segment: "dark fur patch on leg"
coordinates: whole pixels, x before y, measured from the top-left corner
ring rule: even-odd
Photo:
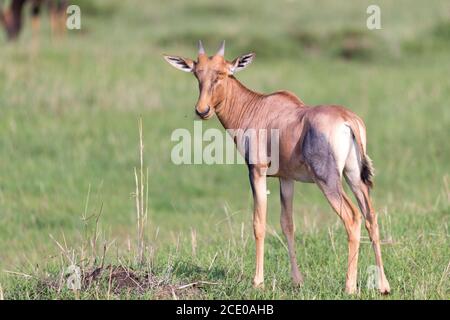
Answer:
[[[313,127],[309,127],[303,141],[302,150],[303,157],[306,163],[311,169],[317,178],[327,184],[337,183],[339,179],[339,174],[337,168],[336,161],[331,147],[325,135],[320,132]]]
[[[253,195],[255,195],[254,177],[254,165],[252,164],[247,164],[248,168],[249,175],[249,179],[252,192]]]

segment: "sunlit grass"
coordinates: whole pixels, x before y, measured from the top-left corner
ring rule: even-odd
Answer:
[[[286,89],[295,92],[309,105],[332,103],[345,105],[363,117],[368,127],[368,152],[374,160],[377,173],[373,195],[380,218],[386,272],[393,290],[391,298],[449,298],[449,236],[448,232],[450,156],[448,145],[450,114],[449,48],[445,30],[449,6],[447,1],[413,2],[421,8],[411,9],[410,1],[381,1],[383,28],[374,35],[365,28],[365,1],[344,4],[330,1],[319,8],[311,2],[283,1],[281,5],[231,1],[230,5],[206,4],[202,1],[155,3],[141,0],[132,6],[123,1],[99,1],[89,5],[83,15],[83,31],[78,34],[70,32],[64,40],[50,41],[48,27],[44,22],[38,46],[32,46],[28,27],[17,43],[9,44],[0,39],[0,269],[28,274],[32,277],[2,272],[0,276],[0,294],[7,298],[74,298],[73,292],[64,288],[59,292],[43,286],[42,280],[58,278],[67,264],[49,233],[60,242],[64,237],[69,248],[80,250],[85,239],[83,217],[87,194],[90,189],[90,214],[103,210],[99,224],[103,240],[113,243],[106,257],[107,263],[118,265],[126,260],[132,268],[136,235],[135,188],[134,167],[139,167],[137,121],[142,116],[145,166],[149,168],[147,244],[153,273],[174,285],[202,281],[212,282],[194,293],[197,298],[348,298],[343,292],[346,264],[346,241],[342,226],[315,185],[297,184],[295,200],[296,241],[300,267],[305,276],[305,286],[301,289],[290,286],[288,257],[280,240],[278,186],[276,179],[269,182],[269,230],[266,254],[266,289],[258,291],[251,287],[254,259],[251,219],[251,197],[245,166],[176,166],[170,161],[171,133],[176,128],[193,129],[193,108],[198,94],[196,81],[191,75],[175,71],[162,60],[161,53],[195,57],[197,37],[202,36],[208,52],[213,53],[222,38],[227,40],[226,56],[230,59],[244,51],[256,51],[254,64],[237,76],[247,87],[264,92]],[[358,29],[375,46],[367,57],[346,59],[339,55],[340,37]],[[359,276],[360,298],[381,298],[366,289],[367,269],[374,261],[370,244],[362,243]],[[81,292],[80,298],[158,298],[157,292],[110,294],[107,284],[96,291]],[[207,127],[221,127],[215,119],[203,124]],[[302,37],[311,37],[314,47],[308,48]],[[197,249],[193,254],[193,233]]]

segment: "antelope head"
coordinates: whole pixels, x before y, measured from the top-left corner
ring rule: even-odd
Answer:
[[[216,54],[208,57],[206,54],[201,41],[199,41],[198,48],[198,56],[196,61],[178,56],[164,55],[165,60],[177,69],[187,72],[192,72],[197,79],[199,84],[199,97],[195,109],[196,114],[202,119],[206,120],[212,117],[217,109],[226,98],[227,79],[237,72],[247,67],[252,61],[255,55],[254,53],[246,54],[238,57],[232,61],[228,61],[224,59],[225,41],[222,42]]]

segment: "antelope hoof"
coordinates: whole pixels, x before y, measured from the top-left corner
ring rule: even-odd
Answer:
[[[356,294],[357,293],[357,289],[356,286],[346,286],[345,291],[347,294],[352,295]]]
[[[304,282],[304,280],[302,275],[299,271],[298,273],[293,273],[292,276],[292,280],[294,285],[297,286],[302,286]]]
[[[263,280],[255,279],[253,281],[253,287],[256,288],[263,289],[264,287],[264,282]]]
[[[391,294],[390,293],[390,288],[389,283],[386,282],[386,283],[379,288],[380,294],[385,295]]]
[[[390,289],[386,289],[384,290],[380,290],[380,294],[383,295],[389,295],[390,293]]]

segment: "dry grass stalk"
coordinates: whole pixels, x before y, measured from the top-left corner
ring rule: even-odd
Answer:
[[[191,228],[191,240],[192,254],[195,258],[196,255],[197,243],[197,233],[195,229]]]
[[[4,294],[3,289],[0,283],[0,300],[4,300]]]
[[[144,178],[144,158],[143,153],[144,149],[143,138],[142,121],[142,118],[139,119],[139,148],[140,164],[139,173],[136,167],[134,168],[135,182],[135,197],[136,203],[137,225],[137,263],[142,264],[144,260],[145,244],[145,232],[147,223],[148,205],[148,167],[146,170],[146,175]]]

